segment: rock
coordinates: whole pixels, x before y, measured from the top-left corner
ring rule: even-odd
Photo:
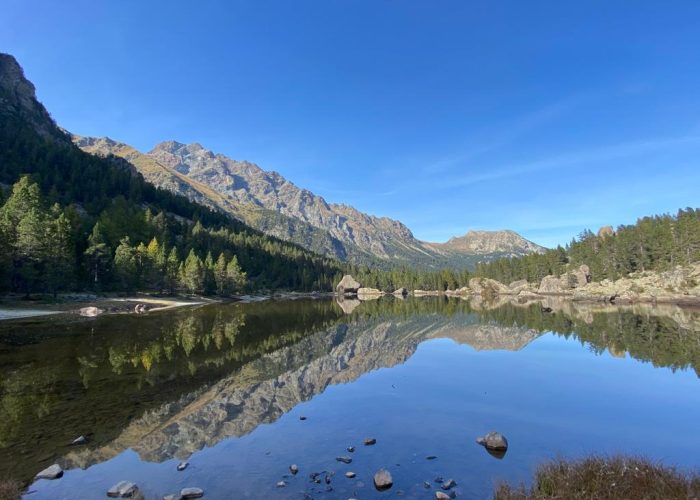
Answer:
[[[449,495],[441,491],[436,491],[435,494],[435,499],[438,500],[450,500],[453,498]]]
[[[300,416],[299,419],[300,420],[302,421],[307,420],[307,417],[305,416]]]
[[[437,459],[437,456],[431,455],[430,455],[425,458],[428,460],[433,460]]]
[[[140,314],[144,313],[148,311],[148,306],[145,304],[140,303],[135,306],[134,311],[135,313]]]
[[[356,477],[356,473],[349,471],[345,473],[345,477],[351,479]]]
[[[292,474],[295,475],[299,472],[299,469],[297,465],[295,464],[293,464],[289,466],[289,469]]]
[[[424,480],[423,485],[425,489],[430,489],[432,486],[430,482],[429,481],[425,481]]]
[[[79,312],[80,316],[87,317],[95,317],[100,315],[104,313],[104,310],[100,309],[96,307],[91,306],[89,307],[85,307],[80,309]]]
[[[189,463],[185,461],[183,461],[178,464],[176,468],[178,472],[179,471],[184,471],[189,465]]]
[[[276,483],[276,487],[278,488],[282,488],[286,487],[287,483],[284,481],[280,481]]]
[[[444,482],[444,480],[441,476],[437,476],[434,480],[434,482],[439,484]]]
[[[397,289],[393,292],[393,295],[398,296],[404,297],[408,295],[408,291],[407,289],[402,287]]]
[[[528,281],[523,279],[524,280],[519,280],[509,283],[508,287],[513,294],[518,294],[524,291],[530,291],[530,285]]]
[[[182,499],[181,495],[177,494],[168,494],[163,497],[163,500],[182,500]]]
[[[361,284],[354,279],[351,275],[345,275],[335,288],[337,295],[353,295],[357,294],[359,288],[361,288]]]
[[[449,490],[455,487],[458,484],[452,479],[448,479],[448,480],[444,482],[441,486],[442,489],[445,490]]]
[[[560,279],[555,276],[549,275],[542,278],[540,285],[538,289],[538,293],[543,294],[561,294],[565,292]]]
[[[338,456],[340,457],[336,457],[336,461],[348,464],[352,462],[352,458],[348,456]]]
[[[476,442],[490,450],[503,451],[507,450],[508,446],[508,443],[505,437],[501,434],[497,432],[490,432],[482,437],[477,438]]]
[[[51,480],[60,478],[63,474],[62,468],[57,464],[53,464],[36,474],[35,479],[46,479]]]
[[[83,445],[87,443],[87,441],[86,437],[81,435],[82,436],[80,436],[72,441],[71,444],[72,446]]]
[[[351,453],[353,453],[355,451],[355,447],[353,446],[349,446],[348,448],[347,446],[347,451]]]
[[[201,488],[193,487],[184,488],[180,491],[180,495],[183,500],[186,500],[200,498],[204,496],[204,492]]]
[[[382,491],[390,488],[393,484],[393,480],[390,472],[384,469],[381,469],[375,473],[374,478],[374,484],[376,489]]]
[[[358,288],[357,293],[358,297],[367,296],[377,297],[385,294],[384,292],[378,289],[372,288]]]
[[[601,227],[598,231],[597,236],[603,238],[610,236],[614,236],[615,232],[612,226],[609,225]]]
[[[498,295],[507,295],[513,293],[509,287],[495,280],[488,278],[471,278],[469,281],[469,287],[474,294],[480,295],[483,297],[494,297]]]
[[[364,441],[364,445],[367,446],[373,445],[376,444],[376,439],[374,438],[366,438]]]
[[[107,492],[107,496],[112,497],[124,497],[124,498],[132,496],[138,489],[137,485],[135,483],[127,481],[120,481],[109,489]]]

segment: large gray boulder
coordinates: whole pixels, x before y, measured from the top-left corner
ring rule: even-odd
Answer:
[[[361,287],[361,284],[354,279],[351,275],[345,275],[336,287],[336,293],[339,295],[355,295]]]

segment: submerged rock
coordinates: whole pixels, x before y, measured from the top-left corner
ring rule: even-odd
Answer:
[[[178,471],[184,471],[189,465],[189,463],[185,461],[178,463],[177,468]]]
[[[449,490],[455,487],[458,484],[452,479],[448,479],[448,480],[444,482],[441,486],[442,489],[445,490]]]
[[[435,494],[435,499],[438,500],[450,500],[453,498],[449,495],[441,491],[436,491]]]
[[[376,439],[374,438],[368,438],[364,440],[364,445],[367,446],[373,445],[376,444]]]
[[[95,317],[100,315],[104,313],[104,310],[93,306],[89,306],[91,307],[85,307],[80,309],[79,312],[80,316],[87,317]]]
[[[60,478],[63,474],[62,468],[58,464],[54,464],[39,472],[35,477],[35,479],[46,479],[51,480]]]
[[[497,432],[490,432],[482,437],[477,438],[476,442],[481,445],[490,450],[499,451],[506,451],[508,447],[508,443],[505,437],[501,434]]]
[[[374,478],[374,484],[376,489],[382,491],[390,488],[393,484],[393,480],[390,472],[384,469],[381,469],[375,473]]]
[[[336,461],[348,464],[352,462],[352,458],[348,456],[338,456],[340,457],[336,457]]]
[[[355,447],[353,446],[349,446],[348,448],[347,446],[347,451],[351,453],[353,453],[355,451]]]
[[[345,473],[345,477],[351,479],[356,477],[356,473],[352,472],[353,471],[349,471]]]
[[[293,464],[289,466],[289,469],[292,474],[295,475],[299,472],[299,469],[297,465],[295,464]]]
[[[137,485],[132,482],[123,480],[119,482],[110,488],[107,492],[107,496],[112,497],[124,497],[124,498],[132,496],[138,489]]]
[[[284,481],[280,481],[276,483],[276,487],[278,488],[282,488],[286,487],[287,483]]]
[[[204,496],[204,492],[201,488],[195,487],[189,487],[187,488],[183,488],[180,492],[180,496],[182,500],[186,500],[200,498]]]

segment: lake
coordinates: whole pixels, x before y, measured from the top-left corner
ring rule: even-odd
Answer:
[[[700,311],[672,306],[618,306],[548,301],[549,313],[539,304],[490,303],[433,297],[403,300],[388,297],[375,301],[294,300],[206,305],[143,315],[37,318],[0,322],[0,478],[15,478],[30,484],[35,473],[56,461],[66,470],[62,479],[34,481],[27,499],[100,499],[119,480],[134,481],[148,500],[191,486],[204,488],[206,498],[434,498],[437,477],[456,480],[456,498],[489,498],[498,481],[528,482],[537,464],[554,457],[574,458],[593,453],[642,455],[684,469],[700,468]],[[497,459],[474,441],[493,429],[506,435],[510,445],[504,457]],[[371,477],[380,467],[391,471],[394,483],[390,491],[376,492]],[[80,434],[88,437],[87,445],[70,446]],[[341,455],[353,458],[349,465],[335,460]],[[175,467],[183,459],[190,463],[183,472]],[[376,438],[376,445],[364,446],[364,438]],[[289,473],[290,464],[298,465],[299,474]],[[357,473],[353,480],[343,476],[348,470]],[[320,472],[318,484],[309,477]]]

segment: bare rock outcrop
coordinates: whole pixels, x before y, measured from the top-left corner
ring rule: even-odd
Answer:
[[[361,287],[361,284],[357,281],[350,275],[345,275],[342,279],[336,286],[335,290],[337,295],[356,295]]]
[[[471,278],[469,281],[469,287],[474,294],[485,296],[508,295],[513,293],[509,287],[495,280],[488,278]]]

